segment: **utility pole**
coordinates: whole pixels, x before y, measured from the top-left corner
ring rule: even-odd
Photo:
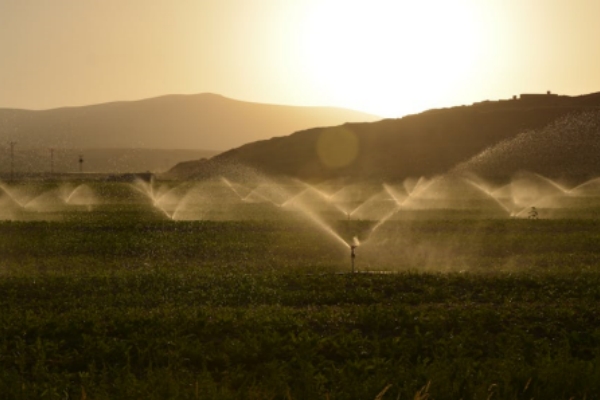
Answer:
[[[81,174],[83,170],[82,168],[84,160],[83,159],[83,155],[80,155],[79,158],[79,171]]]
[[[10,144],[10,148],[11,164],[11,170],[10,174],[11,180],[12,182],[14,179],[14,148],[16,144],[16,142],[14,141],[12,141],[8,144]]]
[[[54,149],[52,148],[49,149],[50,153],[50,174],[53,175],[54,173]]]

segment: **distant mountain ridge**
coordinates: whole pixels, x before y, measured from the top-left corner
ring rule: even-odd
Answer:
[[[180,149],[222,151],[255,141],[288,134],[298,130],[316,126],[329,126],[351,121],[375,121],[379,117],[355,111],[329,107],[306,107],[264,104],[240,101],[209,93],[192,95],[170,95],[135,101],[124,101],[77,107],[69,107],[38,111],[0,108],[0,141],[16,140],[20,147],[103,148]]]
[[[431,176],[447,173],[462,163],[468,169],[467,161],[504,141],[510,140],[524,132],[541,130],[561,118],[582,113],[600,111],[600,92],[581,96],[560,96],[549,94],[533,94],[502,101],[485,101],[471,105],[432,110],[398,119],[390,119],[367,123],[350,123],[335,127],[315,128],[296,132],[288,136],[253,142],[220,154],[208,160],[180,164],[170,171],[169,176],[185,178],[208,176],[217,172],[222,173],[227,170],[227,165],[243,165],[269,174],[290,176],[310,180],[334,179],[342,177],[388,179],[403,179],[408,177]],[[521,168],[533,167],[519,156],[518,147],[513,146],[511,151],[495,151],[504,157],[501,164],[486,161],[485,166],[475,163],[481,173],[494,173],[497,177],[508,175]],[[576,167],[566,164],[578,162],[576,153],[569,153],[558,159],[551,157],[538,159],[541,164],[535,166],[540,173],[576,170],[581,174],[585,170],[594,168],[592,164]],[[356,148],[347,162],[328,162],[323,157],[323,143],[327,137],[338,137],[338,142],[333,141],[329,151],[341,161],[344,157],[335,155],[336,148],[335,143],[341,143],[339,147]],[[600,138],[600,132],[593,132],[582,135],[570,135],[576,140],[593,141]],[[577,143],[577,148],[585,148],[587,143]],[[344,138],[351,138],[349,144],[344,144]],[[557,155],[559,148],[555,148],[551,153]],[[595,125],[588,123],[593,131]]]

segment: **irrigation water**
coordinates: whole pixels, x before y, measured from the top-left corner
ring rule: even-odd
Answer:
[[[84,211],[92,211],[95,205],[99,204],[99,199],[89,184],[82,184],[72,185],[67,183],[53,186],[49,186],[44,184],[21,182],[17,184],[8,184],[0,182],[0,219],[11,220],[46,219],[56,219],[62,213],[75,210]]]
[[[537,218],[600,218],[600,177],[569,185],[534,172],[521,172],[507,182],[499,183],[485,180],[471,174],[450,174],[441,176],[407,179],[401,182],[366,182],[336,181],[313,184],[293,179],[276,179],[263,176],[258,180],[236,180],[225,176],[204,181],[167,181],[138,179],[130,183],[113,182],[109,183],[51,184],[36,182],[22,182],[0,183],[0,220],[57,220],[74,213],[94,213],[99,206],[103,211],[112,210],[117,216],[126,202],[130,208],[148,211],[156,217],[176,221],[203,220],[283,220],[306,224],[331,239],[333,245],[349,252],[353,270],[356,257],[375,258],[394,249],[415,247],[406,237],[409,233],[401,227],[409,225],[412,220],[432,220],[510,218],[517,219],[531,217],[533,209]]]
[[[532,206],[540,210],[541,218],[586,217],[594,216],[587,212],[600,207],[600,178],[594,178],[570,186],[537,173],[523,172],[514,176],[510,181],[499,184],[470,175],[446,175],[429,178],[407,179],[402,182],[348,182],[344,184],[326,182],[315,184],[294,180],[281,181],[265,177],[259,182],[237,182],[225,177],[204,181],[146,181],[139,179],[131,183],[111,183],[120,187],[121,197],[129,198],[142,197],[132,202],[142,207],[148,205],[170,220],[235,219],[250,219],[258,217],[251,212],[261,209],[276,219],[289,212],[296,212],[322,224],[331,220],[366,220],[374,222],[373,230],[387,221],[396,219],[433,218],[451,212],[463,218],[524,218]],[[51,212],[69,212],[74,210],[68,206],[80,206],[80,211],[93,211],[95,205],[119,203],[114,197],[103,198],[103,192],[95,187],[96,183],[50,185],[37,182],[0,183],[0,211],[2,219],[18,219],[28,214]],[[266,217],[263,212],[258,219]]]

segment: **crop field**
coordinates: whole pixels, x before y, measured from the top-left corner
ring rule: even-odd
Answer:
[[[0,399],[571,399],[600,399],[600,207],[592,192],[558,191],[540,180],[518,196],[484,189],[461,202],[429,182],[418,197],[415,193],[420,184],[324,187],[298,183],[247,186],[226,179],[203,186],[195,183],[111,182],[0,183]],[[537,218],[527,218],[534,206]]]

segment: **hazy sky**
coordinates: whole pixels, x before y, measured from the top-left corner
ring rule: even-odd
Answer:
[[[242,100],[295,105],[326,105],[346,107],[392,117],[436,107],[466,104],[486,99],[508,98],[518,93],[551,91],[571,95],[600,91],[600,0],[166,0],[0,0],[0,107],[41,109],[152,97],[165,94],[211,92]]]

